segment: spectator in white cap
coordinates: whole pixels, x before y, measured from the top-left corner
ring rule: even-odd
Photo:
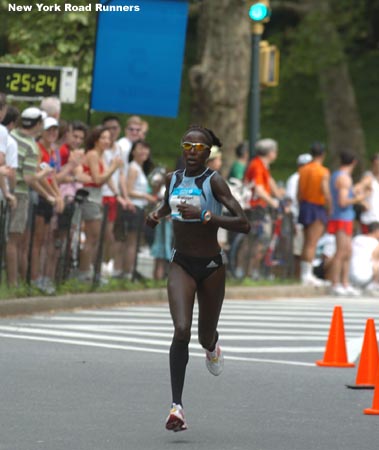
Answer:
[[[35,139],[41,132],[43,125],[43,120],[46,116],[46,113],[35,107],[29,107],[21,112],[21,126],[12,130],[11,135],[16,140],[18,148],[18,167],[16,173],[16,178],[15,195],[17,199],[17,207],[11,211],[9,227],[9,236],[7,246],[7,266],[8,284],[16,287],[18,279],[18,268],[21,267],[21,275],[25,280],[26,270],[26,261],[27,235],[26,227],[28,219],[29,201],[29,189],[30,187],[46,198],[50,203],[55,203],[55,198],[46,191],[40,182],[51,170],[51,168],[46,169],[38,172],[39,152]],[[19,260],[22,254],[22,261]]]
[[[299,213],[297,196],[299,177],[299,168],[312,161],[312,155],[309,153],[300,154],[297,158],[297,168],[298,170],[289,177],[286,183],[286,197],[291,199],[291,211],[293,215],[295,220],[297,221],[298,213]]]
[[[295,275],[299,277],[300,263],[300,257],[302,250],[303,246],[304,238],[303,226],[297,222],[299,212],[299,208],[297,196],[299,179],[299,169],[312,161],[312,155],[309,153],[300,154],[297,158],[297,166],[298,170],[289,177],[286,183],[286,197],[291,199],[291,210],[295,227],[295,235],[293,241],[293,253],[295,261]]]
[[[211,148],[209,157],[207,163],[207,167],[212,170],[219,172],[222,166],[222,153],[219,147],[217,146],[212,146]]]
[[[40,137],[38,141],[39,153],[39,167],[42,169],[51,167],[52,171],[48,176],[40,181],[43,187],[49,195],[55,199],[54,205],[42,195],[38,195],[38,202],[35,206],[35,230],[33,238],[31,277],[32,282],[36,287],[49,294],[54,293],[54,289],[52,279],[54,275],[54,266],[53,261],[49,259],[49,264],[42,260],[42,255],[48,255],[47,251],[50,235],[50,223],[54,213],[54,206],[59,213],[63,210],[63,203],[56,178],[56,172],[60,167],[60,157],[59,150],[56,145],[58,137],[58,120],[52,117],[46,117],[43,122],[43,129]]]

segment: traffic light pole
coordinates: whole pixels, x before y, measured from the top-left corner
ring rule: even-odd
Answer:
[[[255,144],[260,136],[260,69],[259,65],[260,59],[260,43],[263,32],[263,24],[252,24],[252,40],[251,71],[250,107],[249,146],[250,159],[255,156]]]

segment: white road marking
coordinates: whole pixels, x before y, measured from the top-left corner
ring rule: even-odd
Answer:
[[[314,367],[314,362],[301,361],[303,355],[313,359],[321,359],[324,352],[333,312],[335,299],[323,299],[315,301],[311,299],[299,299],[252,301],[226,301],[222,310],[219,328],[222,347],[226,354],[225,358],[237,361],[264,362],[272,364],[285,364],[309,367]],[[0,336],[6,338],[105,348],[118,350],[137,351],[167,354],[173,334],[173,325],[167,305],[143,306],[134,305],[123,308],[104,310],[87,310],[61,314],[33,316],[27,319],[0,319]],[[375,299],[342,299],[344,320],[347,349],[350,361],[355,361],[360,354],[366,318],[377,316],[378,310]],[[197,304],[194,309],[194,315],[190,355],[204,358],[204,353],[197,341],[197,331],[198,309]],[[277,355],[276,359],[256,355]],[[286,360],[284,355],[288,355],[291,360]]]
[[[70,345],[84,346],[104,348],[120,350],[127,350],[153,353],[168,354],[167,350],[154,349],[148,348],[127,346],[111,344],[107,344],[84,341],[69,340],[65,339],[49,338],[24,335],[14,335],[7,333],[0,333],[0,337],[4,337],[13,339],[17,339],[58,343]],[[314,367],[315,364],[295,361],[275,360],[254,358],[230,356],[225,356],[226,360],[254,362],[273,364],[279,364],[300,366],[309,367]],[[201,354],[190,352],[190,356],[204,358],[204,353]]]

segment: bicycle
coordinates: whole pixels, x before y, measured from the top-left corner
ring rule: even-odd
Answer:
[[[62,240],[59,240],[60,253],[58,258],[55,278],[57,286],[58,286],[69,278],[70,268],[75,276],[79,266],[80,237],[81,231],[81,204],[85,201],[89,194],[85,189],[78,189],[74,197],[67,198],[67,204],[64,213],[62,231],[64,231],[64,236]]]
[[[251,223],[251,230],[247,235],[239,234],[233,239],[229,252],[229,268],[233,277],[240,280],[247,277],[257,280],[261,278],[274,278],[279,275],[283,278],[287,278],[293,276],[293,258],[292,251],[293,229],[292,215],[289,212],[289,203],[285,200],[280,203],[278,210],[271,212],[272,218],[272,227],[270,227],[271,222],[265,209],[261,208],[256,208],[247,212]]]

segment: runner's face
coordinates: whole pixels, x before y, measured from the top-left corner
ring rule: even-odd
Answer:
[[[196,131],[191,131],[183,137],[182,142],[199,143],[205,143],[209,147],[201,151],[198,151],[194,148],[188,151],[183,151],[183,155],[186,165],[186,169],[193,171],[204,167],[209,156],[210,152],[209,144],[206,138],[203,133]]]

